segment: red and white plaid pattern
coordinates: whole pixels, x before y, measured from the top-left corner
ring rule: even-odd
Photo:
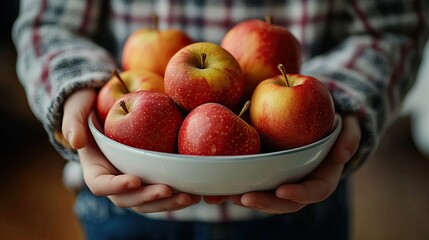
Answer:
[[[78,161],[76,152],[66,148],[56,141],[54,133],[61,128],[63,101],[75,90],[88,87],[100,87],[110,76],[111,72],[120,61],[120,53],[126,37],[136,29],[151,26],[151,14],[158,14],[160,28],[181,28],[196,41],[208,41],[219,43],[227,30],[240,21],[250,18],[263,19],[265,15],[273,15],[274,23],[288,27],[299,40],[303,49],[303,60],[302,73],[317,77],[328,86],[335,100],[337,111],[356,113],[361,120],[363,136],[358,155],[348,164],[347,171],[352,173],[373,152],[383,132],[396,114],[406,93],[413,83],[420,61],[423,47],[428,35],[428,15],[429,9],[425,0],[347,0],[310,0],[260,1],[256,0],[240,1],[154,0],[150,1],[126,0],[21,0],[21,13],[14,26],[13,36],[18,52],[17,72],[26,91],[31,108],[43,124],[54,146],[65,159]],[[222,214],[202,214],[203,218],[214,220],[245,218],[253,215],[248,211],[225,208]],[[200,218],[197,210],[174,214],[190,219]]]

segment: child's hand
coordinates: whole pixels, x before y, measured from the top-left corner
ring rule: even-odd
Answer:
[[[329,197],[336,188],[339,182],[341,175],[344,166],[358,149],[361,136],[361,130],[356,116],[343,116],[343,129],[329,155],[316,170],[301,183],[291,184],[286,184],[279,187],[274,191],[270,192],[254,192],[246,193],[242,195],[234,196],[230,198],[235,204],[270,213],[287,213],[296,212],[308,204],[320,202]]]
[[[63,133],[67,140],[74,149],[77,149],[82,167],[85,181],[90,190],[96,195],[103,196],[108,196],[113,203],[119,207],[130,208],[141,213],[178,210],[189,206],[198,203],[202,197],[195,196],[185,193],[174,193],[170,187],[162,184],[148,185],[143,185],[138,177],[121,173],[111,165],[98,148],[89,132],[87,125],[87,117],[92,110],[96,95],[96,91],[89,89],[85,89],[77,92],[68,98],[64,106],[64,114],[62,128]]]

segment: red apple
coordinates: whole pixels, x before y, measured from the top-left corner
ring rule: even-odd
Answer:
[[[107,116],[104,128],[106,136],[118,142],[134,147],[149,150],[173,153],[177,152],[177,138],[180,127],[184,118],[181,112],[175,103],[166,95],[158,92],[147,90],[143,90],[129,93],[118,99],[112,107]]]
[[[239,102],[243,92],[243,73],[236,59],[227,51],[216,44],[208,42],[199,42],[190,45],[180,50],[172,57],[167,66],[164,78],[164,82],[166,93],[181,107],[187,111],[190,111],[196,107],[204,103],[213,102],[219,103],[231,109],[235,108]]]
[[[251,97],[252,92],[259,82],[274,76],[278,75],[278,70],[275,66],[279,63],[285,63],[287,73],[299,73],[301,62],[301,48],[299,43],[292,33],[285,27],[276,25],[272,23],[271,18],[267,17],[266,21],[255,19],[246,20],[237,24],[228,31],[221,42],[221,46],[231,53],[238,61],[242,69],[245,76],[245,82],[244,97],[246,100]]]
[[[184,32],[178,29],[171,29],[159,30],[156,18],[154,18],[154,28],[144,28],[137,30],[130,35],[125,42],[122,54],[122,68],[125,70],[141,69],[155,72],[163,76],[165,71],[165,67],[172,56],[180,49],[192,43],[191,38]]]
[[[112,78],[101,88],[97,96],[96,103],[96,111],[100,121],[104,124],[105,120],[110,109],[117,99],[127,93],[139,90],[152,90],[160,92],[165,94],[164,85],[164,81],[163,77],[155,73],[139,70],[140,71],[135,70],[135,71],[130,70],[119,73],[115,71]]]
[[[191,155],[236,155],[257,154],[260,150],[260,140],[257,131],[229,109],[222,105],[217,103],[207,103],[199,106],[190,112],[185,119],[179,131],[178,144],[179,153]]]
[[[275,150],[281,150],[295,148],[309,144],[321,139],[333,131],[335,112],[334,103],[331,95],[328,89],[318,80],[310,76],[295,74],[286,74],[283,66],[280,63],[279,67],[283,74],[263,81],[256,87],[251,99],[250,114],[251,122],[260,135],[263,146],[270,151]]]

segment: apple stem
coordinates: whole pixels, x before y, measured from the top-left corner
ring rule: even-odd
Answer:
[[[153,14],[152,17],[153,29],[155,30],[159,30],[159,23],[158,16],[155,14]]]
[[[273,24],[273,17],[271,15],[267,15],[266,17],[265,15],[265,22],[271,25]]]
[[[125,101],[121,100],[119,103],[119,104],[122,108],[127,115],[129,112],[128,107],[127,109]]]
[[[251,101],[249,99],[244,105],[241,111],[238,116],[241,118],[244,113],[250,108]]]
[[[113,74],[116,78],[117,77],[123,87],[126,91],[127,93],[131,93],[130,92],[125,83],[116,69],[115,71],[114,69]]]
[[[206,57],[207,57],[206,53],[201,53],[201,69],[204,69],[205,67]]]
[[[285,83],[288,88],[290,86],[289,83],[287,75],[286,70],[283,64],[278,64],[277,66],[280,71],[282,74],[285,80]]]

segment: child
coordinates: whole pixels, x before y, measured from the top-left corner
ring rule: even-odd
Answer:
[[[359,167],[375,149],[382,133],[395,116],[403,98],[413,82],[419,63],[423,46],[427,38],[427,8],[425,1],[333,1],[323,0],[311,1],[197,1],[77,0],[42,0],[38,1],[22,0],[20,14],[14,26],[13,36],[18,52],[17,72],[26,90],[31,108],[43,124],[53,145],[65,159],[80,163],[86,186],[80,189],[75,209],[89,239],[348,239],[347,195],[345,178]],[[300,72],[317,77],[330,89],[337,109],[344,119],[343,130],[330,154],[312,174],[300,183],[283,185],[272,191],[247,193],[239,196],[205,197],[173,192],[169,186],[159,184],[144,186],[137,177],[121,173],[111,166],[97,148],[87,129],[86,119],[93,106],[97,88],[101,87],[111,76],[112,70],[119,68],[121,50],[127,36],[137,29],[150,26],[152,14],[158,15],[160,28],[178,27],[188,33],[194,40],[218,43],[229,28],[242,20],[272,15],[276,24],[288,27],[301,43],[304,63]]]

